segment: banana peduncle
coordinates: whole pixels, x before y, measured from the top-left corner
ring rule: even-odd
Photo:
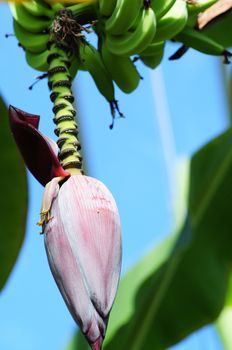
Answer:
[[[59,46],[55,43],[52,43],[50,49],[50,53],[48,57],[49,70],[48,71],[48,84],[51,91],[50,98],[54,105],[53,110],[55,116],[53,120],[56,125],[55,133],[58,137],[57,143],[59,147],[60,151],[58,156],[63,168],[67,170],[72,174],[83,174],[82,165],[82,158],[80,152],[81,146],[78,137],[78,126],[75,118],[76,114],[76,111],[73,105],[74,99],[71,89],[71,77],[69,73],[70,61],[70,56],[65,47]]]
[[[49,66],[48,75],[48,85],[51,91],[50,99],[53,103],[54,121],[56,125],[55,133],[58,137],[57,143],[60,150],[58,157],[64,169],[69,171],[72,174],[83,174],[82,163],[82,158],[80,152],[81,146],[78,137],[78,126],[75,118],[76,114],[76,111],[73,105],[74,101],[71,88],[72,82],[70,71],[71,64],[78,59],[74,55],[74,51],[77,57],[79,53],[79,46],[82,41],[84,36],[82,33],[83,27],[74,19],[74,15],[72,11],[64,8],[56,12],[54,19],[50,28],[50,54],[48,55],[47,62]]]

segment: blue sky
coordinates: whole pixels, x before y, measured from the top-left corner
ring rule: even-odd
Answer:
[[[191,50],[179,61],[169,62],[167,58],[177,48],[171,43],[166,49],[162,65],[153,72],[138,62],[138,67],[143,78],[138,89],[130,95],[125,95],[116,89],[116,96],[120,103],[120,107],[126,118],[117,120],[112,131],[108,127],[111,122],[108,104],[98,92],[90,77],[84,72],[78,72],[74,88],[80,113],[80,126],[84,152],[88,169],[88,174],[101,180],[109,187],[117,202],[121,216],[123,232],[123,273],[150,248],[172,231],[174,223],[174,203],[178,196],[176,185],[176,165],[179,159],[190,155],[205,143],[225,129],[228,124],[228,116],[219,59],[201,54]],[[74,332],[76,327],[66,308],[49,271],[42,237],[36,224],[39,216],[41,196],[43,188],[29,175],[30,198],[26,240],[14,270],[0,298],[0,350],[62,350]],[[15,37],[5,39],[5,33],[12,33],[12,20],[6,4],[0,4],[0,13],[2,20],[0,31],[1,54],[0,59],[0,90],[7,102],[29,112],[41,115],[40,130],[53,138],[53,128],[51,106],[46,81],[42,81],[29,92],[28,87],[39,73],[26,65],[23,51],[18,47]],[[172,349],[179,350],[221,350],[220,343],[211,327],[207,327]]]

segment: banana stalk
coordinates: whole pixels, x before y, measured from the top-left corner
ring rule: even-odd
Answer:
[[[82,158],[80,152],[81,146],[77,136],[78,136],[78,127],[75,119],[76,111],[73,105],[74,99],[71,89],[71,77],[69,72],[70,62],[70,56],[64,47],[53,43],[50,49],[50,53],[48,57],[49,70],[48,71],[48,85],[51,91],[50,98],[54,105],[53,110],[55,116],[53,120],[56,125],[55,133],[58,137],[57,143],[60,149],[59,159],[63,168],[68,170],[72,174],[83,174],[82,163]]]

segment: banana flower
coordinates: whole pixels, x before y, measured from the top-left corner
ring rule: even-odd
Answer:
[[[104,339],[110,311],[116,294],[119,279],[121,263],[121,244],[120,221],[116,204],[111,194],[104,184],[94,178],[82,175],[71,175],[63,169],[57,157],[57,148],[54,142],[41,134],[38,130],[39,116],[29,114],[11,106],[9,112],[10,125],[13,135],[26,164],[32,173],[45,188],[43,196],[40,224],[43,228],[45,246],[49,264],[56,283],[72,316],[82,331],[93,350],[100,350]]]

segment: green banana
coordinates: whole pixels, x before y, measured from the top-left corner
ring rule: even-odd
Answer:
[[[185,0],[176,0],[174,4],[170,9],[160,20],[157,24],[157,29],[154,40],[158,42],[170,39],[180,32],[185,26],[187,22],[188,16],[187,8]]]
[[[140,51],[140,56],[154,56],[160,52],[161,50],[162,52],[164,51],[164,47],[165,43],[164,41],[160,42],[153,42],[146,47],[141,53]]]
[[[173,5],[174,4],[176,0],[151,0],[151,6],[156,15],[157,21],[166,14]]]
[[[15,20],[16,21],[24,28],[29,31],[34,33],[38,33],[48,29],[50,25],[52,20],[42,17],[36,17],[36,18],[29,13],[21,4],[11,3],[9,4],[13,16]]]
[[[112,14],[109,19],[106,20],[105,24],[105,28],[106,32],[111,34],[118,35],[124,34],[132,26],[140,11],[143,6],[143,0],[117,0],[117,3]]]
[[[161,63],[164,53],[165,42],[160,42],[160,43],[153,44],[155,43],[149,45],[143,52],[141,52],[139,56],[141,60],[144,64],[150,68],[154,69],[155,68]]]
[[[27,63],[34,69],[44,72],[49,72],[49,68],[51,69],[52,68],[52,64],[51,63],[49,67],[48,61],[48,58],[51,53],[52,52],[48,49],[47,49],[40,53],[35,53],[28,51],[30,50],[25,50]],[[72,55],[70,61],[71,66],[69,68],[69,72],[71,77],[74,78],[76,74],[80,64],[75,55]],[[58,78],[62,79],[64,72],[59,72],[61,73],[56,73]],[[61,59],[62,61],[62,56]]]
[[[49,18],[52,17],[53,13],[52,9],[44,2],[40,2],[33,0],[28,1],[22,2],[22,5],[28,12],[29,13],[34,16],[45,16]]]
[[[69,7],[72,5],[65,6],[68,5],[67,4],[65,5],[65,1],[64,4],[53,1],[39,0],[39,2],[42,2],[44,5],[44,2],[52,9],[53,13],[54,13],[60,10],[61,9],[62,9],[66,6],[67,7]],[[37,1],[38,1],[38,0],[34,0]]]
[[[34,53],[38,53],[42,51],[46,50],[48,41],[49,39],[49,34],[40,33],[32,33],[23,28],[18,22],[14,20],[13,25],[15,34],[20,44],[26,49]]]
[[[154,69],[161,63],[163,56],[163,52],[160,52],[152,56],[140,56],[141,61],[148,67],[152,69]]]
[[[145,49],[150,43],[154,37],[156,30],[156,18],[153,10],[150,8],[147,9],[143,8],[140,13],[141,18],[136,29],[132,32],[127,31],[124,35],[116,36],[107,34],[106,39],[106,44],[109,50],[113,53],[117,55],[128,56],[132,55],[137,54]]]
[[[47,62],[47,57],[49,56],[50,52],[49,50],[42,51],[41,53],[34,53],[27,50],[26,51],[26,60],[29,65],[33,68],[39,71],[46,72],[48,71],[49,67],[48,63]]]
[[[231,48],[232,46],[232,11],[230,10],[229,12],[224,14],[211,23],[208,24],[201,32],[208,36],[210,39],[215,40],[222,45],[227,48]]]
[[[117,2],[117,0],[99,0],[99,4],[100,14],[103,16],[110,16],[113,12]]]
[[[187,46],[195,49],[206,54],[213,55],[218,55],[216,56],[224,55],[226,59],[227,53],[224,47],[216,41],[208,37],[208,36],[201,32],[190,27],[185,27],[183,31],[176,36],[175,36],[174,40],[181,42]]]
[[[101,48],[102,59],[111,77],[117,85],[122,91],[126,93],[130,93],[136,89],[139,83],[141,78],[134,64],[129,57],[119,56],[115,55],[109,51],[104,41]]]
[[[79,50],[80,64],[80,69],[83,70],[88,71],[93,79],[97,87],[101,94],[105,97],[108,102],[114,101],[114,88],[112,80],[108,72],[105,67],[100,54],[98,50],[97,50],[91,45],[86,43],[81,45]]]
[[[197,21],[198,14],[202,12],[206,9],[211,6],[216,2],[219,0],[195,0],[191,2],[187,2],[188,16],[188,18],[187,25],[190,26],[194,27]]]

